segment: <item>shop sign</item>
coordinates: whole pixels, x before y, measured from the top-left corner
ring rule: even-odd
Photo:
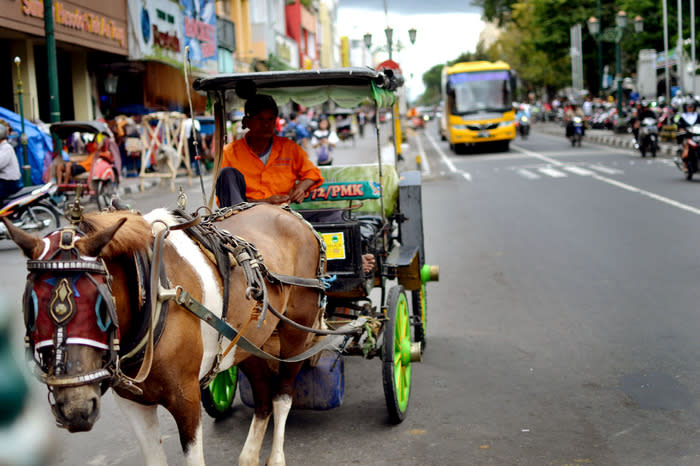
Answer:
[[[216,9],[214,0],[179,0],[182,10],[184,33],[184,45],[189,47],[192,66],[204,70],[214,73],[217,71],[217,42],[216,19]]]
[[[125,29],[116,25],[113,20],[101,15],[87,12],[71,6],[68,6],[61,2],[54,2],[54,21],[57,26],[64,27],[100,36],[117,42],[123,47],[126,39]],[[22,0],[22,13],[27,16],[44,19],[44,5],[42,0]]]
[[[299,50],[297,42],[290,38],[281,34],[276,34],[275,39],[275,53],[277,57],[290,67],[294,69],[299,68]]]
[[[128,0],[128,20],[131,40],[129,42],[129,58],[139,60],[150,59],[181,67],[183,55],[182,14],[179,4],[170,0],[151,0],[147,2],[140,0]]]

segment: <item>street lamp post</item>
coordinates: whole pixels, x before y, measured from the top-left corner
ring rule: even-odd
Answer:
[[[621,59],[621,48],[620,44],[627,24],[627,14],[623,11],[619,11],[616,16],[615,20],[616,26],[613,28],[607,28],[601,32],[600,25],[600,21],[594,17],[589,18],[587,24],[590,34],[599,42],[614,42],[616,45],[616,74],[615,78],[617,85],[617,111],[619,116],[622,112],[622,82]],[[641,16],[636,16],[634,20],[634,27],[635,33],[643,32],[643,20]]]
[[[27,138],[25,131],[23,104],[23,86],[21,78],[21,60],[19,56],[15,56],[14,61],[17,68],[17,91],[19,104],[21,127],[21,133],[19,138],[22,156],[23,165],[22,168],[23,182],[24,186],[30,186],[33,184],[31,178],[31,168],[28,161]]]

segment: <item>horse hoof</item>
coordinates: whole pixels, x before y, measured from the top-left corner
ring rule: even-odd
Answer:
[[[271,453],[270,457],[268,458],[266,462],[266,466],[285,466],[286,464],[284,455],[281,453]]]

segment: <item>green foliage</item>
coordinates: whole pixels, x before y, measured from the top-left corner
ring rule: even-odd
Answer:
[[[484,19],[496,22],[502,31],[500,37],[486,51],[480,42],[475,52],[465,52],[448,63],[486,59],[507,61],[514,68],[522,83],[524,92],[546,89],[550,94],[559,89],[570,86],[571,80],[570,39],[570,28],[577,23],[582,25],[584,85],[595,94],[599,93],[598,42],[588,31],[586,23],[589,18],[598,16],[596,0],[485,0],[473,0],[472,4],[482,7]],[[622,72],[623,76],[634,76],[639,51],[643,49],[663,50],[662,3],[657,0],[600,0],[601,31],[615,26],[615,16],[621,9],[627,13],[628,25],[620,42]],[[423,75],[426,88],[426,99],[439,95],[439,75],[443,65],[437,65]],[[601,42],[601,64],[608,67],[611,74],[616,72],[615,42]],[[669,23],[670,47],[674,48],[677,36],[677,2],[667,2]],[[683,21],[683,37],[688,39],[690,27],[687,2],[684,2]],[[644,32],[634,33],[634,18],[639,15],[644,19]],[[696,30],[700,31],[700,13],[696,18]]]
[[[471,4],[482,7],[483,17],[488,21],[495,22],[500,26],[502,26],[509,20],[512,8],[512,5],[516,3],[516,0],[473,0]]]

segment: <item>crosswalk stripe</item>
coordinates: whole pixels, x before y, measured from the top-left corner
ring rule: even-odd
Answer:
[[[568,176],[564,173],[560,171],[550,167],[544,167],[536,169],[540,172],[548,176],[555,178],[561,178],[566,177]]]
[[[522,176],[529,179],[538,179],[541,177],[540,176],[526,169],[518,169],[517,173]]]
[[[585,176],[589,176],[594,174],[594,172],[578,166],[564,166],[563,169],[567,171],[578,175]]]
[[[620,174],[625,173],[621,170],[620,170],[600,165],[590,165],[590,168],[603,173],[611,175]]]

